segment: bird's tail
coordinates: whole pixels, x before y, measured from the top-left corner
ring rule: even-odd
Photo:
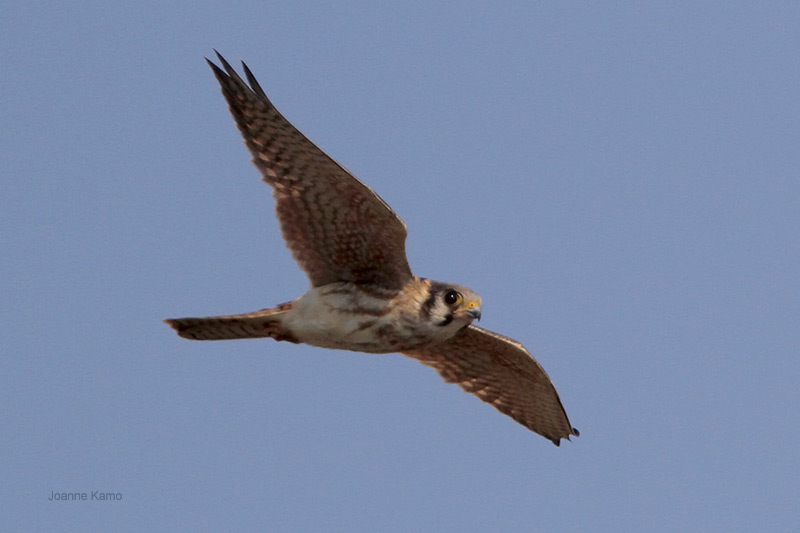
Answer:
[[[178,335],[184,338],[192,340],[223,340],[268,337],[281,341],[297,342],[293,335],[282,326],[282,317],[291,307],[291,302],[274,308],[245,314],[209,317],[167,319],[163,320],[177,331]]]

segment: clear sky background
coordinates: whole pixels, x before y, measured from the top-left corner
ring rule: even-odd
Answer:
[[[530,2],[90,2],[5,2],[0,18],[3,59],[0,107],[0,304],[0,518],[6,530],[532,531],[755,531],[800,530],[800,30],[800,6],[793,2],[558,3],[549,7]],[[548,370],[581,437],[557,447],[438,377],[434,371],[402,356],[338,352],[263,340],[197,344],[178,338],[162,318],[252,311],[294,299],[308,287],[280,237],[269,188],[260,182],[204,57],[215,47],[233,63],[245,58],[278,108],[309,137],[379,193],[409,225],[408,256],[416,274],[471,286],[485,299],[482,325],[522,341]],[[121,502],[48,502],[51,491],[122,493]]]

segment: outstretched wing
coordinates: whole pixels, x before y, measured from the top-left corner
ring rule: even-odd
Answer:
[[[399,290],[412,276],[405,252],[406,227],[404,223],[378,195],[317,147],[279,113],[269,100],[247,66],[243,64],[249,87],[221,55],[217,55],[225,71],[207,60],[220,84],[232,114],[257,167],[261,171],[264,181],[272,186],[276,204],[276,212],[284,238],[295,259],[307,274],[313,287],[339,281],[358,282]]]
[[[578,436],[579,432],[571,425],[554,386],[542,367],[521,344],[513,340],[476,326],[470,325],[445,342],[421,349],[402,353],[436,369],[447,383],[457,383],[462,389],[473,394],[526,427],[559,445],[561,437],[568,439],[573,435]]]

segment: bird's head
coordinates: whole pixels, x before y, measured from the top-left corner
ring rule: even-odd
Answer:
[[[482,299],[470,289],[462,286],[438,282],[431,283],[429,299],[423,305],[428,307],[429,315],[433,323],[442,327],[454,326],[458,329],[481,317]]]

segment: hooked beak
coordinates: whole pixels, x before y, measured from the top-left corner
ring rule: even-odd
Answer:
[[[480,303],[473,301],[468,304],[465,308],[465,314],[471,318],[479,321],[481,317],[481,308]]]

